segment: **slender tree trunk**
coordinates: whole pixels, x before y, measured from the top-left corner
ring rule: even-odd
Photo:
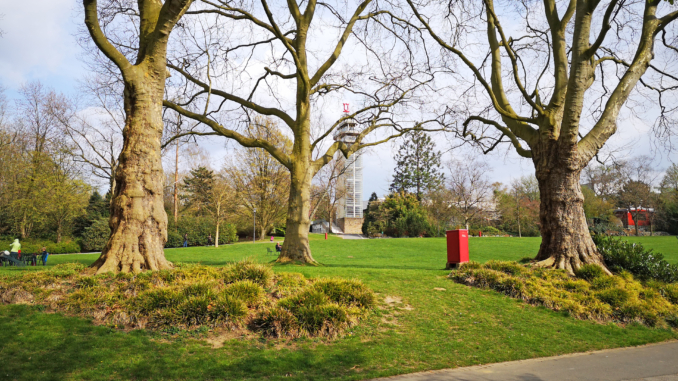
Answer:
[[[173,213],[175,227],[176,229],[178,218],[178,173],[179,151],[179,143],[177,140],[176,144],[175,157],[175,162],[174,185],[174,192]]]
[[[533,155],[540,192],[540,217],[542,241],[537,258],[541,265],[566,270],[571,275],[584,264],[597,264],[607,271],[602,256],[598,252],[588,230],[583,206],[584,198],[580,185],[580,173],[583,168],[574,150],[567,152],[557,152],[555,148],[545,151],[544,157],[538,157],[538,151],[533,151]]]
[[[278,259],[279,262],[297,261],[307,263],[316,263],[312,256],[308,239],[310,223],[310,188],[312,176],[310,163],[305,160],[298,160],[294,165],[291,175],[291,179],[286,231],[285,239],[281,253]]]
[[[161,138],[163,130],[162,111],[162,100],[164,88],[165,72],[154,71],[144,67],[136,67],[132,74],[127,75],[124,94],[126,121],[123,133],[123,145],[116,174],[116,189],[112,200],[111,215],[109,222],[112,232],[101,256],[91,267],[97,268],[97,273],[114,272],[139,272],[145,269],[156,270],[172,268],[172,264],[165,259],[163,249],[167,239],[167,216],[163,206],[163,170],[161,160]]]
[[[215,238],[215,247],[219,248],[219,241],[220,221],[217,221],[216,227]]]

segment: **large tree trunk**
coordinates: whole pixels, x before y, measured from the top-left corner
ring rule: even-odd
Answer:
[[[311,169],[309,163],[305,161],[299,160],[291,172],[291,179],[287,222],[285,240],[278,261],[283,262],[296,261],[306,263],[316,263],[311,254],[308,238],[310,225],[310,188],[312,176]]]
[[[162,101],[165,77],[165,72],[156,72],[139,69],[135,78],[126,78],[125,92],[124,96],[126,115],[126,123],[123,132],[123,146],[116,174],[116,187],[111,206],[111,214],[109,223],[112,233],[100,257],[91,267],[97,268],[97,273],[114,272],[139,272],[145,269],[156,270],[172,268],[172,264],[166,260],[163,252],[167,237],[167,217],[163,203],[163,170],[161,160],[161,138],[163,130],[162,111]]]
[[[572,274],[584,264],[598,264],[607,271],[602,256],[598,252],[589,232],[583,206],[584,198],[580,185],[580,173],[584,166],[580,164],[576,150],[568,152],[553,152],[557,149],[546,150],[545,157],[535,157],[536,176],[538,180],[540,193],[540,217],[542,241],[537,258],[541,265],[558,269],[563,269]]]

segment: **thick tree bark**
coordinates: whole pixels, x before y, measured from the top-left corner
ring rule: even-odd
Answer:
[[[551,147],[539,155],[539,150],[533,150],[533,155],[540,192],[540,226],[542,241],[539,252],[536,258],[542,266],[563,269],[572,274],[584,264],[597,264],[607,271],[602,256],[597,250],[589,232],[583,207],[584,199],[580,184],[580,173],[586,163],[582,164],[576,149],[567,149],[563,150],[556,147]]]
[[[156,270],[172,268],[172,264],[166,260],[163,252],[167,237],[167,217],[163,203],[163,170],[161,160],[161,139],[163,130],[162,111],[162,101],[165,77],[163,72],[139,68],[136,78],[126,78],[125,95],[126,123],[123,132],[123,146],[116,175],[116,187],[111,206],[111,216],[109,222],[112,232],[100,258],[91,266],[97,269],[97,273],[114,272],[139,272],[143,270]]]
[[[306,263],[316,263],[311,254],[308,237],[310,225],[310,188],[312,176],[310,163],[302,161],[295,164],[294,168],[291,172],[291,179],[289,201],[285,239],[278,262],[287,262],[294,261]]]

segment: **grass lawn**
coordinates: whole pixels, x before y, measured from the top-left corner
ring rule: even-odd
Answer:
[[[160,334],[144,331],[122,332],[92,324],[86,320],[39,312],[37,308],[25,306],[0,306],[0,354],[15,361],[4,361],[0,367],[0,380],[26,379],[35,380],[68,379],[109,380],[143,379],[318,380],[337,379],[354,380],[427,370],[513,360],[606,348],[635,345],[678,338],[678,332],[635,325],[621,327],[576,320],[564,314],[530,306],[495,293],[462,286],[445,278],[445,239],[342,240],[331,236],[328,242],[313,234],[311,244],[314,257],[324,265],[317,267],[275,266],[273,270],[301,272],[310,277],[336,276],[361,279],[381,296],[397,302],[385,305],[345,337],[329,342],[317,339],[274,341],[234,338],[227,339],[222,347],[214,348],[200,337],[195,338],[185,334],[171,340]],[[266,256],[266,244],[241,243],[218,248],[167,249],[167,258],[176,262],[198,262],[209,265],[221,265],[249,257],[261,262],[271,261],[273,256]],[[492,259],[513,260],[536,255],[540,238],[483,238],[470,239],[471,259],[482,262]],[[674,236],[630,238],[663,253],[670,262],[678,264],[678,242]],[[78,261],[88,264],[94,261],[98,255],[56,255],[50,257],[50,264]],[[35,271],[39,268],[0,268],[0,274],[18,271]]]

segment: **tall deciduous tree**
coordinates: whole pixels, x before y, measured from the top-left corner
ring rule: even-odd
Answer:
[[[406,192],[414,194],[421,201],[425,193],[438,187],[444,182],[444,176],[441,170],[441,152],[434,149],[435,145],[429,135],[420,131],[414,131],[406,136],[395,157],[396,163],[392,182],[390,186],[390,191],[395,192]]]
[[[166,56],[170,33],[191,4],[193,0],[140,0],[136,2],[107,2],[100,6],[96,0],[83,0],[85,25],[93,42],[103,55],[111,61],[120,72],[124,83],[124,106],[126,117],[123,132],[123,144],[115,176],[116,187],[112,200],[110,223],[112,234],[100,257],[92,266],[100,273],[109,272],[139,272],[144,269],[156,270],[171,268],[171,263],[166,260],[163,251],[167,236],[167,217],[163,203],[163,172],[161,160],[161,141],[163,130],[162,103],[167,75]],[[121,41],[113,30],[118,23],[126,24],[131,33],[121,35],[132,38]]]
[[[660,94],[675,88],[676,66],[669,64],[652,65],[657,45],[668,55],[675,55],[678,49],[670,44],[675,33],[673,25],[678,15],[678,11],[662,0],[649,0],[640,2],[585,0],[518,2],[515,7],[496,7],[494,1],[461,2],[407,0],[419,30],[428,35],[441,50],[450,73],[457,82],[449,99],[450,109],[467,116],[458,133],[482,145],[489,152],[505,139],[512,144],[518,154],[533,161],[541,195],[540,214],[542,242],[536,258],[542,266],[564,269],[571,273],[585,264],[605,265],[588,232],[579,180],[581,171],[617,130],[617,116],[641,78],[650,91],[658,91],[660,103],[672,100]],[[506,29],[502,22],[510,19],[511,29]],[[672,109],[662,107],[662,112]]]
[[[223,136],[243,146],[265,150],[290,171],[290,181],[285,241],[278,261],[314,262],[308,242],[311,183],[314,175],[340,151],[347,158],[364,148],[385,142],[412,130],[423,129],[440,119],[423,117],[420,122],[411,121],[398,112],[404,103],[421,103],[419,96],[427,87],[432,77],[426,65],[415,62],[416,45],[405,46],[399,34],[403,29],[381,10],[382,4],[373,0],[320,2],[313,0],[271,4],[268,0],[233,2],[217,0],[196,11],[195,28],[186,28],[185,51],[177,53],[168,66],[183,80],[176,88],[182,92],[182,102],[165,101],[166,106],[185,116],[202,123],[204,130],[193,130],[186,133]],[[242,131],[257,115],[270,117],[280,121],[292,140],[292,149],[288,153],[279,145],[265,138],[252,138]],[[353,111],[334,121],[323,120],[320,107],[333,104],[338,108],[343,96],[356,102]],[[330,142],[333,133],[349,120],[357,124],[350,144],[341,140]],[[241,115],[245,123],[234,123],[235,115]],[[352,54],[346,59],[341,58],[347,47]]]
[[[448,164],[449,178],[447,185],[450,197],[450,202],[458,216],[466,227],[479,216],[489,209],[489,204],[491,192],[491,184],[489,180],[488,175],[490,169],[487,164],[476,160],[467,160],[465,161],[453,161]]]
[[[280,224],[285,220],[290,186],[290,178],[289,171],[279,162],[265,150],[260,148],[240,148],[236,150],[233,161],[223,169],[230,186],[237,194],[238,204],[247,212],[239,214],[243,217],[247,216],[247,223],[251,223],[255,207],[256,209],[256,224],[259,229],[257,235],[262,239],[275,225]],[[279,147],[285,152],[290,152],[292,148],[292,143],[278,128],[270,119],[257,118],[248,133],[251,138],[260,139],[265,139]]]

